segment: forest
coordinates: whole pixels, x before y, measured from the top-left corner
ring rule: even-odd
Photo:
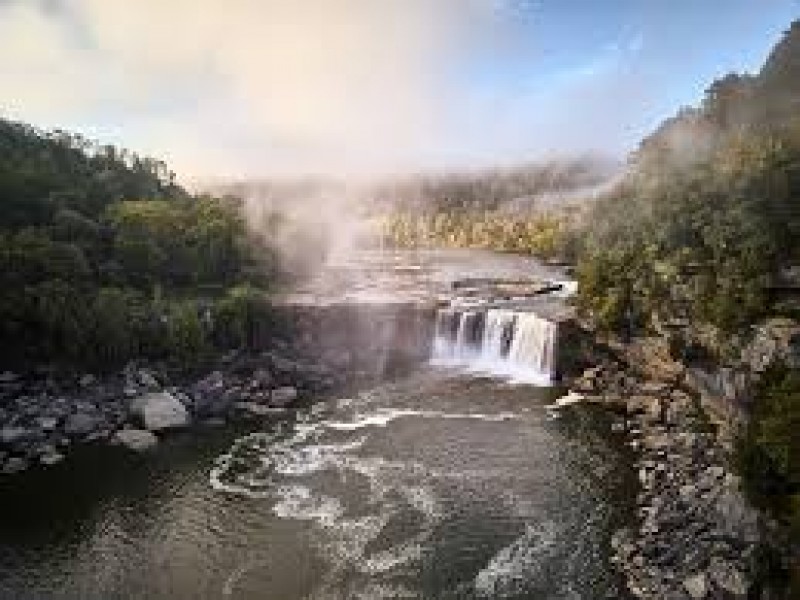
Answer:
[[[676,356],[686,361],[703,360],[725,365],[766,318],[800,318],[797,269],[800,260],[800,21],[793,23],[757,75],[728,75],[710,85],[700,106],[684,109],[643,141],[631,160],[631,170],[624,182],[594,205],[578,256],[579,308],[601,330],[629,334],[668,333]],[[800,377],[787,365],[774,365],[759,385],[751,418],[738,443],[738,462],[754,499],[790,523],[796,536],[800,533]]]
[[[234,200],[192,195],[179,186],[164,163],[112,146],[95,144],[76,134],[61,131],[45,132],[23,124],[0,119],[0,357],[5,365],[23,367],[44,362],[85,368],[110,369],[132,358],[170,359],[190,365],[212,349],[245,345],[256,327],[258,312],[266,310],[261,289],[269,285],[272,275],[269,251],[249,235]]]

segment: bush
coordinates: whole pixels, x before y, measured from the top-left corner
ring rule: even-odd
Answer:
[[[779,519],[789,524],[792,533],[800,539],[800,432],[800,372],[788,369],[780,364],[769,367],[760,383],[751,420],[738,439],[736,457],[747,491],[755,504],[769,510]]]

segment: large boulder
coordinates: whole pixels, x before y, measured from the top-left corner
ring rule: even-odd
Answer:
[[[130,407],[131,414],[149,431],[158,431],[166,429],[185,427],[190,424],[190,415],[185,406],[174,396],[167,392],[152,392],[139,397],[132,401]]]
[[[146,430],[130,429],[124,429],[117,432],[114,437],[114,441],[128,449],[138,452],[142,452],[151,449],[157,445],[158,441],[157,437],[151,432]]]
[[[704,573],[700,573],[690,577],[683,581],[683,586],[690,597],[694,600],[700,600],[706,597],[708,593],[708,584],[707,579]]]

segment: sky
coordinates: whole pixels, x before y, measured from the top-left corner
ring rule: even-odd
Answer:
[[[104,143],[115,143],[168,161],[182,180],[302,174],[374,174],[496,166],[593,151],[623,158],[647,132],[682,106],[698,103],[710,81],[730,71],[756,72],[790,21],[800,17],[799,0],[0,0],[0,115],[44,127],[74,129]]]

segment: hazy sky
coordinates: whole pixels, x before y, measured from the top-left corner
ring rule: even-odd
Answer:
[[[184,177],[313,172],[376,172],[506,163],[586,150],[625,154],[641,136],[682,105],[698,102],[711,79],[729,71],[755,71],[791,20],[800,17],[799,0],[0,0],[0,111],[5,116],[47,127],[63,127],[164,158]]]

